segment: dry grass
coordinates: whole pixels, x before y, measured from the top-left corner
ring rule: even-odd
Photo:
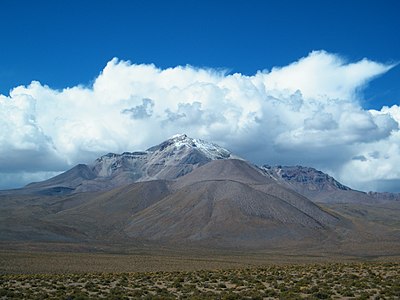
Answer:
[[[14,274],[0,275],[0,298],[51,299],[195,299],[369,299],[400,299],[400,263],[325,263],[323,264],[302,264],[230,269],[226,270],[207,270],[172,272],[105,273],[20,275]]]

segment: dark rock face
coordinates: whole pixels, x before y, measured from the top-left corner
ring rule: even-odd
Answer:
[[[260,168],[266,176],[269,176],[282,184],[315,202],[324,203],[350,203],[371,204],[379,202],[394,201],[400,198],[400,194],[382,193],[367,193],[354,190],[342,184],[327,174],[313,168],[300,166],[276,166],[274,167],[266,165]]]
[[[368,195],[380,201],[400,201],[400,194],[398,193],[391,193],[385,192],[381,193],[377,192],[369,192]]]
[[[262,168],[266,173],[272,177],[285,182],[289,183],[300,184],[306,189],[311,191],[336,190],[351,190],[350,188],[344,185],[337,181],[332,177],[327,174],[313,168],[300,166],[278,166],[272,167],[265,165]]]

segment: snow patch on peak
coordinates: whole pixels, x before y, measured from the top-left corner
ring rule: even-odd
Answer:
[[[170,139],[175,139],[179,138],[177,139],[187,138],[187,135],[182,133],[178,134],[176,134],[169,138]]]
[[[175,179],[212,160],[239,158],[232,155],[231,152],[215,144],[199,139],[190,138],[185,134],[178,134],[165,141],[144,151],[130,152],[125,152],[121,154],[109,153],[100,157],[89,166],[94,173],[99,178],[115,178],[119,184],[136,181],[141,181],[159,179]]]
[[[232,155],[230,151],[215,144],[211,143],[198,139],[193,139],[193,143],[197,149],[198,149],[211,159],[213,160],[218,159],[223,159],[232,158]]]
[[[196,139],[189,137],[185,134],[178,134],[173,136],[169,139],[158,145],[147,149],[148,152],[169,151],[174,152],[183,148],[190,149],[194,149],[200,152],[204,155],[211,160],[221,159],[238,158],[233,156],[230,151],[215,144],[200,139]]]

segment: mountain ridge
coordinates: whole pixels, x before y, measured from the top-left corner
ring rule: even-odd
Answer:
[[[172,180],[188,174],[200,166],[215,160],[236,158],[241,159],[228,150],[217,145],[203,140],[189,137],[185,134],[178,134],[157,145],[151,147],[144,151],[125,152],[121,154],[109,153],[97,158],[91,165],[79,164],[59,175],[44,181],[29,184],[22,189],[15,189],[15,193],[34,193],[48,195],[61,195],[82,192],[108,190],[136,182],[155,180]],[[371,192],[367,193],[351,189],[329,175],[311,167],[297,166],[274,166],[265,165],[258,167],[265,176],[269,177],[293,190],[314,201],[323,203],[354,202],[372,203],[386,201],[400,201],[400,194]]]
[[[257,166],[235,156],[227,150],[214,144],[190,138],[185,135],[178,135],[145,151],[127,152],[120,154],[109,153],[99,158],[91,165],[80,164],[63,173],[44,182],[31,184],[17,192],[11,191],[0,193],[0,241],[48,242],[120,245],[124,247],[148,244],[162,246],[188,245],[196,247],[242,249],[310,249],[352,249],[359,242],[361,247],[372,245],[371,252],[378,251],[383,243],[398,245],[400,228],[397,214],[399,201],[377,200],[377,196],[352,190],[336,181],[330,176],[312,168],[300,167],[280,167],[275,169]]]

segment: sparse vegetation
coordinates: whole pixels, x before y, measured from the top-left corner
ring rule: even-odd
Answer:
[[[208,271],[204,270],[194,271],[165,272],[121,273],[49,274],[34,274],[28,275],[8,274],[0,275],[0,299],[18,298],[31,299],[158,299],[344,299],[400,299],[400,263],[391,263],[336,263],[283,265]]]

